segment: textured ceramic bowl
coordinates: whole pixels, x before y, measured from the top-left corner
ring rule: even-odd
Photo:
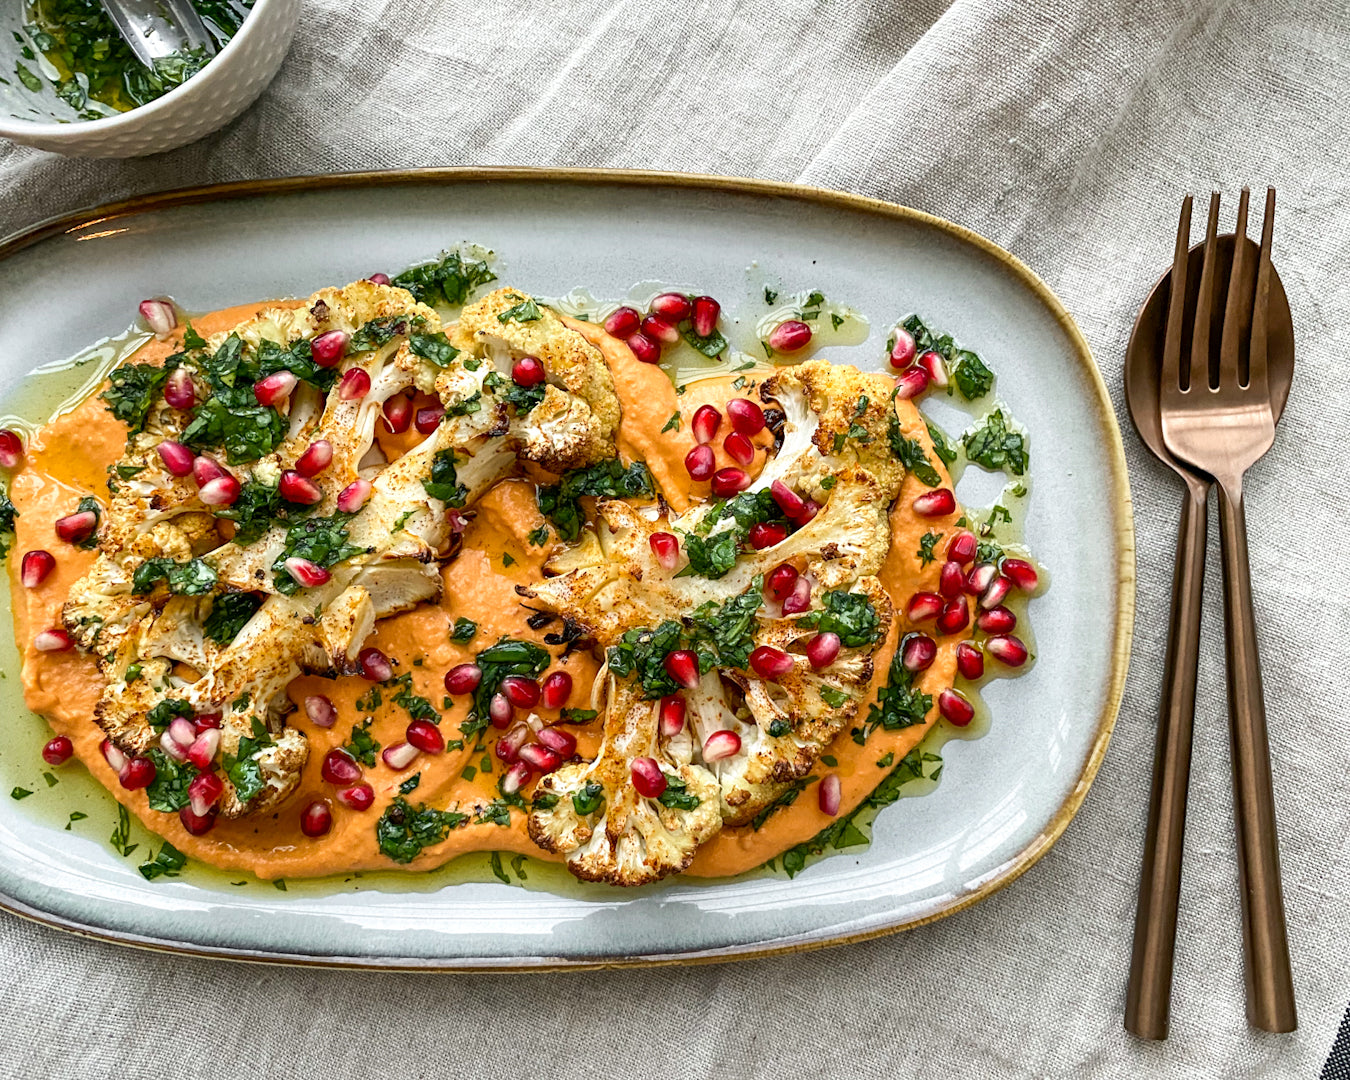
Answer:
[[[12,85],[0,87],[0,137],[65,155],[105,158],[137,157],[170,150],[202,138],[234,119],[257,98],[278,71],[296,31],[301,0],[259,0],[232,40],[200,73],[156,100],[117,116],[85,121],[67,120],[71,110],[52,95],[28,92],[11,77],[23,46],[12,32],[22,24],[22,5],[12,4],[13,11],[0,16],[0,67]]]

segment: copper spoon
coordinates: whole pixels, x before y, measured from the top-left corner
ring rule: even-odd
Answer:
[[[1187,483],[1180,516],[1165,668],[1125,1018],[1126,1029],[1143,1039],[1167,1038],[1196,686],[1200,612],[1207,534],[1207,493],[1211,480],[1171,456],[1163,441],[1159,403],[1159,379],[1172,279],[1170,269],[1157,281],[1138,315],[1125,356],[1125,389],[1130,416],[1143,443]],[[1272,268],[1267,336],[1271,398],[1276,420],[1282,412],[1293,380],[1293,320],[1281,281]],[[1206,245],[1199,244],[1189,249],[1184,319],[1186,327],[1193,327]],[[1228,234],[1215,238],[1215,270],[1219,280],[1226,280],[1231,272],[1235,236]],[[1259,248],[1247,238],[1243,270],[1254,289]],[[1222,308],[1213,306],[1210,339],[1216,346],[1221,337]]]

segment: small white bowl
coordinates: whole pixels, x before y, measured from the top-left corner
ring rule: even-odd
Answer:
[[[159,98],[124,113],[100,119],[63,122],[58,119],[28,120],[13,116],[9,107],[22,94],[38,99],[20,88],[12,88],[0,103],[0,137],[66,155],[103,158],[137,157],[170,150],[202,138],[233,120],[258,97],[277,72],[289,48],[298,23],[300,0],[258,0],[234,37],[199,73]],[[7,31],[0,40],[0,68],[11,82],[20,47]]]

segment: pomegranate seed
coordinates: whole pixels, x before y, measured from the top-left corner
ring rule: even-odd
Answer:
[[[322,778],[328,783],[340,786],[353,784],[361,778],[362,771],[359,765],[347,751],[341,748],[333,748],[325,755],[321,768]]]
[[[970,701],[957,691],[953,689],[945,689],[938,695],[938,705],[941,715],[952,724],[961,727],[968,725],[974,716],[974,709]]]
[[[720,730],[712,733],[704,743],[702,749],[702,754],[704,761],[709,763],[725,759],[739,753],[741,746],[740,736],[736,732],[729,730]]]
[[[749,662],[750,668],[762,678],[775,681],[792,671],[794,664],[790,655],[772,646],[759,646],[750,653]]]
[[[902,664],[907,671],[915,672],[926,670],[934,662],[937,652],[936,642],[926,634],[909,634],[902,644],[901,651]]]
[[[651,799],[657,799],[663,794],[668,785],[666,777],[655,760],[649,757],[637,757],[631,762],[630,771],[634,788],[640,796]]]
[[[138,306],[140,314],[156,337],[162,339],[168,336],[177,325],[176,312],[171,304],[162,300],[148,299],[140,302]]]
[[[369,375],[363,368],[355,367],[347,370],[340,379],[337,387],[339,399],[343,401],[353,401],[362,399],[369,393],[371,386],[371,380]]]
[[[812,330],[807,323],[796,320],[788,320],[775,327],[768,336],[767,343],[774,352],[788,353],[798,351],[808,344],[812,336]]]
[[[376,682],[387,681],[393,677],[393,667],[388,657],[380,649],[369,647],[361,650],[358,656],[358,663],[362,677],[369,681]]]
[[[224,791],[223,781],[213,772],[201,772],[189,783],[187,791],[193,813],[200,817],[207,816],[214,805],[219,801]]]
[[[707,295],[694,298],[692,306],[692,327],[695,334],[700,337],[710,337],[714,331],[721,310],[719,301]]]
[[[967,602],[965,597],[957,597],[949,600],[938,617],[936,625],[939,632],[945,634],[955,633],[963,629],[968,625],[970,616]]]
[[[333,447],[330,441],[326,439],[320,439],[311,444],[298,459],[295,464],[295,471],[300,477],[311,478],[317,475],[327,468],[333,457]]]
[[[715,456],[711,447],[704,445],[697,445],[685,456],[684,463],[687,471],[693,481],[703,481],[709,479],[713,474],[715,467]]]
[[[989,638],[985,643],[985,648],[987,652],[1006,665],[1012,667],[1019,667],[1024,664],[1028,656],[1028,651],[1024,643],[1018,638],[1012,635],[1000,635]]]
[[[330,831],[332,822],[331,806],[327,800],[320,799],[311,802],[303,810],[300,817],[300,826],[303,833],[308,837],[315,838],[325,835]]]
[[[196,402],[196,390],[190,373],[186,368],[178,367],[171,372],[166,382],[164,392],[164,399],[171,408],[185,410],[192,408]]]
[[[714,473],[710,481],[711,491],[716,498],[728,498],[744,490],[750,486],[752,479],[749,474],[742,469],[734,467],[725,467]]]
[[[322,491],[314,481],[294,470],[285,470],[281,475],[279,483],[279,491],[282,498],[286,501],[303,505],[314,505],[322,500]]]
[[[571,734],[552,727],[545,727],[538,732],[537,738],[540,743],[560,755],[564,759],[570,757],[576,751],[577,739]]]
[[[197,731],[193,721],[181,716],[173,719],[164,733],[172,739],[176,744],[185,749],[193,744],[197,737]]]
[[[668,571],[674,570],[678,564],[680,551],[678,538],[673,534],[666,532],[655,532],[649,535],[649,546],[654,556],[662,567]]]
[[[229,475],[224,468],[212,458],[205,456],[198,456],[193,463],[193,477],[199,488],[212,481]]]
[[[642,317],[640,313],[632,307],[621,306],[608,316],[603,324],[606,332],[614,336],[625,340],[638,331]]]
[[[806,578],[799,576],[793,587],[792,592],[782,601],[782,615],[787,616],[805,612],[810,609],[812,588],[810,581]]]
[[[538,743],[529,743],[521,747],[519,754],[519,760],[540,773],[552,772],[562,764],[563,758],[557,751]]]
[[[782,481],[776,480],[771,484],[770,491],[771,496],[783,512],[790,520],[794,520],[805,513],[805,501]]]
[[[240,492],[240,483],[231,475],[225,475],[210,481],[199,488],[198,497],[203,504],[209,506],[231,506],[238,499]]]
[[[909,366],[914,359],[916,352],[916,344],[913,335],[902,326],[895,329],[890,355],[890,364],[897,369],[903,369]]]
[[[437,404],[417,409],[414,419],[414,426],[418,433],[426,435],[433,433],[443,420],[445,411],[444,406]]]
[[[691,690],[699,685],[700,678],[697,656],[692,650],[674,650],[665,657],[664,668],[669,677],[678,685]]]
[[[912,504],[913,511],[921,516],[930,517],[942,516],[952,513],[956,508],[956,502],[953,492],[946,488],[938,488],[922,494],[915,498]]]
[[[481,681],[482,675],[481,667],[472,663],[465,663],[457,666],[448,671],[444,680],[445,688],[448,693],[458,696],[471,693],[477,689]]]
[[[896,378],[896,397],[905,400],[909,400],[923,393],[928,387],[928,376],[921,368],[911,367]]]
[[[655,315],[651,315],[643,319],[640,332],[648,338],[667,344],[674,344],[679,341],[680,335],[677,326]]]
[[[501,791],[508,796],[516,793],[532,778],[532,771],[530,767],[522,762],[517,762],[508,769],[501,782]]]
[[[541,702],[546,709],[555,710],[560,709],[565,706],[571,695],[573,687],[573,678],[568,672],[553,672],[544,679],[541,688]]]
[[[284,399],[293,391],[298,382],[297,376],[289,371],[278,371],[263,378],[256,382],[253,387],[255,398],[260,405],[267,406],[272,406]]]
[[[834,773],[829,773],[822,778],[819,789],[818,796],[820,810],[829,816],[834,817],[839,813],[842,799],[842,786],[839,776]]]
[[[662,699],[660,704],[658,729],[661,736],[665,738],[671,738],[681,733],[684,729],[687,710],[685,699],[679,695],[671,695]]]
[[[216,819],[216,815],[214,811],[206,815],[197,815],[189,804],[180,808],[178,814],[181,824],[190,835],[199,836],[209,832],[214,826]]]
[[[796,568],[789,563],[782,563],[777,566],[767,575],[765,583],[765,591],[767,596],[780,603],[791,594],[796,584],[799,574]]]
[[[125,754],[109,740],[105,738],[100,745],[100,751],[108,764],[116,772],[120,773],[129,760]]]
[[[345,354],[349,339],[348,335],[340,330],[331,330],[316,337],[310,342],[312,357],[317,365],[324,368],[330,368],[336,365]]]
[[[982,563],[972,568],[965,580],[964,591],[972,595],[981,595],[985,593],[998,575],[997,567],[992,563]]]
[[[70,650],[74,645],[68,632],[61,628],[52,628],[40,632],[35,636],[33,642],[35,649],[41,652],[62,652]]]
[[[327,583],[331,578],[331,572],[310,560],[294,556],[286,559],[283,565],[289,576],[299,585],[306,588],[318,587]]]
[[[988,634],[1006,634],[1015,628],[1017,621],[1015,614],[1006,607],[999,605],[979,614],[976,619],[976,625],[978,629]]]
[[[984,675],[984,661],[983,654],[977,646],[969,642],[960,642],[956,649],[956,661],[958,670],[963,677],[969,680],[977,680]]]
[[[1035,567],[1028,561],[1016,558],[1003,558],[1001,566],[1001,571],[1015,587],[1024,592],[1031,593],[1037,589],[1039,582],[1039,576]]]
[[[37,549],[24,554],[21,564],[21,580],[24,587],[31,589],[38,587],[56,566],[56,560],[48,551]]]
[[[411,402],[405,394],[396,394],[385,402],[382,409],[383,422],[389,431],[394,434],[401,434],[407,431],[412,421],[412,415],[413,411]]]
[[[86,540],[93,534],[98,522],[98,517],[94,511],[85,510],[61,517],[54,524],[54,529],[58,538],[69,543],[78,544]]]
[[[688,297],[679,293],[670,292],[659,295],[652,300],[648,309],[655,315],[671,324],[677,324],[691,315],[693,306]]]
[[[467,530],[470,520],[456,508],[447,508],[446,515],[446,519],[453,535],[457,536],[461,535]]]
[[[23,457],[24,451],[23,443],[17,433],[9,429],[0,429],[0,467],[9,468],[15,467]]]
[[[691,424],[691,430],[697,444],[701,445],[711,443],[719,430],[722,420],[722,414],[713,406],[709,404],[701,405],[695,412]]]
[[[338,791],[335,796],[338,802],[351,809],[358,811],[364,811],[370,808],[374,800],[374,791],[370,784],[362,782]]]
[[[813,669],[818,670],[829,667],[836,659],[841,649],[841,640],[838,635],[832,632],[822,632],[809,639],[805,647],[805,654]]]
[[[733,398],[727,402],[726,409],[727,415],[735,431],[745,436],[753,436],[764,430],[766,423],[762,408],[753,401],[743,398]]]
[[[918,592],[913,595],[907,607],[907,618],[914,623],[923,622],[936,617],[941,611],[944,604],[943,597],[933,592]]]
[[[947,558],[964,566],[970,564],[976,556],[978,545],[977,537],[969,530],[957,530],[952,536],[947,546]]]
[[[439,754],[444,750],[445,741],[439,729],[428,720],[419,719],[413,721],[408,725],[405,736],[409,744],[418,750],[431,754]]]
[[[42,759],[51,766],[58,766],[66,762],[73,754],[73,743],[67,736],[59,735],[47,742],[41,752]]]
[[[498,729],[505,729],[510,722],[514,712],[510,701],[503,693],[497,693],[492,696],[489,705],[489,718],[493,726]]]
[[[514,707],[525,709],[533,708],[539,701],[541,694],[541,689],[539,684],[536,680],[522,676],[512,675],[503,679],[500,685],[500,689]]]
[[[368,276],[367,280],[372,283],[380,285],[391,285],[391,280],[385,273],[377,272]]]
[[[511,372],[512,379],[518,386],[529,387],[542,383],[546,378],[546,373],[544,365],[536,356],[526,356],[514,361]]]
[[[337,509],[344,513],[353,514],[359,511],[370,498],[374,488],[370,481],[363,479],[356,479],[339,493],[337,500]]]
[[[164,440],[157,445],[157,452],[169,473],[176,477],[182,477],[191,474],[193,470],[194,455],[192,451],[180,443],[172,440]]]
[[[945,364],[941,355],[935,351],[929,350],[920,355],[915,364],[924,372],[931,383],[939,387],[946,387],[949,381]]]
[[[738,432],[733,431],[724,439],[723,448],[727,454],[740,465],[747,466],[753,463],[755,455],[755,448],[748,437]]]
[[[517,722],[506,733],[498,738],[494,748],[494,752],[497,758],[508,764],[515,762],[518,757],[520,749],[529,741],[532,733],[530,728],[525,722]]]
[[[123,788],[129,790],[138,790],[146,787],[154,781],[157,771],[153,762],[149,757],[138,756],[128,759],[119,773],[119,780]]]
[[[1008,578],[1000,575],[995,577],[980,598],[979,603],[982,608],[991,609],[999,606],[1011,590],[1012,586]]]
[[[820,506],[812,500],[807,499],[803,501],[803,507],[800,513],[790,519],[794,525],[801,527],[808,523],[816,516],[820,509]]]
[[[750,528],[748,538],[751,545],[755,550],[762,550],[782,542],[787,536],[787,528],[780,523],[757,523]]]
[[[221,734],[220,730],[216,728],[208,728],[199,735],[187,750],[187,758],[196,767],[204,770],[210,767],[220,746]]]
[[[188,752],[186,748],[178,744],[167,732],[161,734],[159,742],[160,749],[169,757],[178,762],[185,762],[188,758]]]
[[[627,338],[627,344],[637,359],[641,362],[652,364],[659,363],[661,356],[660,347],[655,340],[641,332],[636,332]]]
[[[420,751],[417,747],[408,742],[398,742],[385,747],[380,755],[384,764],[394,771],[402,771],[408,768],[419,755]]]
[[[221,728],[222,714],[218,712],[198,714],[194,719],[194,725],[199,732],[209,729],[216,729]]]

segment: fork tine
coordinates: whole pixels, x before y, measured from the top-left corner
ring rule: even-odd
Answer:
[[[1250,327],[1251,299],[1246,290],[1247,221],[1250,190],[1244,186],[1241,191],[1234,236],[1233,253],[1221,337],[1218,386],[1236,387],[1241,384],[1240,357],[1242,342],[1249,340]]]
[[[1210,351],[1210,331],[1213,307],[1214,281],[1216,274],[1217,245],[1216,241],[1220,196],[1218,192],[1212,192],[1210,203],[1201,276],[1194,321],[1188,382],[1187,389],[1210,385],[1209,359]]]
[[[1174,389],[1180,386],[1179,378],[1181,343],[1187,287],[1187,277],[1192,208],[1193,202],[1192,196],[1188,194],[1183,201],[1175,245],[1174,259],[1169,286],[1169,304],[1165,327],[1162,367],[1159,386],[1165,389]]]
[[[1267,343],[1273,221],[1275,206],[1275,190],[1272,186],[1267,192],[1251,322],[1248,385],[1263,389],[1267,381]]]

